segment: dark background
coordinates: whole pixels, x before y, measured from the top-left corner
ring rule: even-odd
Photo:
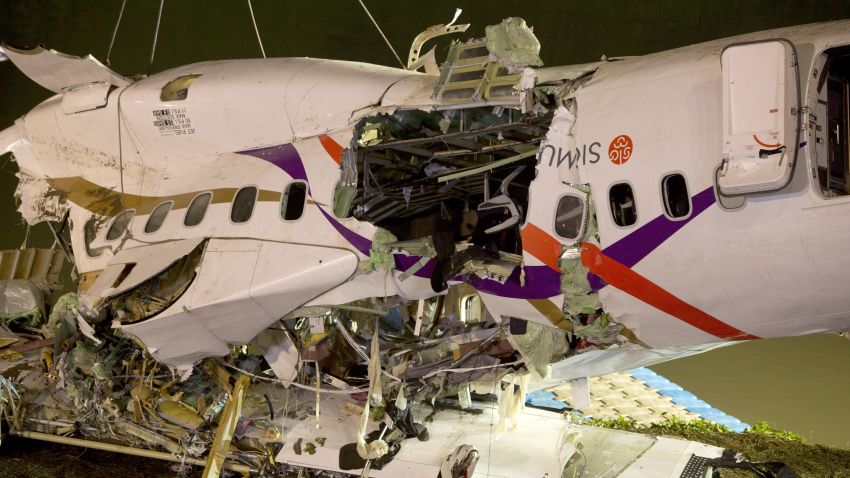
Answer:
[[[485,26],[511,16],[524,17],[542,43],[541,57],[548,66],[595,61],[604,56],[639,55],[752,31],[850,17],[850,1],[683,1],[506,1],[434,0],[426,2],[364,0],[403,60],[414,36],[431,25],[450,21],[457,6],[465,9],[459,22],[474,24],[464,37],[482,37]],[[760,419],[799,433],[813,442],[850,447],[850,340],[833,335],[751,342],[653,367],[718,408],[752,424]],[[356,0],[313,1],[253,0],[253,6],[268,57],[304,56],[350,60],[399,66]],[[196,61],[260,56],[246,0],[166,0],[152,72]],[[0,0],[0,40],[16,46],[43,45],[71,55],[92,54],[103,62],[122,0]],[[111,68],[126,75],[147,73],[159,2],[155,0],[128,0],[111,59]],[[0,130],[41,101],[51,94],[26,78],[9,62],[0,62]],[[27,230],[14,209],[15,166],[6,155],[0,161],[0,250],[20,246]],[[33,228],[29,244],[49,247],[52,241],[44,225]],[[440,60],[445,54],[445,40],[437,55]]]

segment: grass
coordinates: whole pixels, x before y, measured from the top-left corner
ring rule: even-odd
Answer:
[[[15,437],[5,437],[0,445],[0,478],[144,478],[163,477],[173,478],[179,475],[172,469],[173,463],[120,454],[49,443]]]
[[[792,467],[801,478],[850,478],[850,450],[842,449],[807,443],[801,436],[794,433],[775,429],[765,422],[756,423],[753,427],[741,433],[732,432],[724,426],[705,420],[686,421],[672,416],[661,422],[646,426],[640,426],[633,419],[621,418],[601,420],[590,420],[587,424],[595,426],[635,432],[658,436],[676,437],[700,442],[740,452],[751,462],[782,462]],[[738,470],[721,470],[721,478],[750,478],[756,476],[753,472]]]

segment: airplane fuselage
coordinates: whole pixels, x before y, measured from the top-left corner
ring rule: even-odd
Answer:
[[[580,260],[605,312],[647,346],[662,348],[850,329],[850,295],[843,279],[850,263],[842,248],[850,235],[850,191],[833,169],[850,163],[835,156],[839,145],[830,148],[830,93],[850,81],[838,70],[829,78],[840,85],[823,89],[823,70],[842,61],[841,46],[850,44],[846,21],[745,35],[645,56],[571,67],[533,69],[538,84],[558,83],[561,88],[545,140],[535,144],[537,162],[520,227],[522,264],[505,280],[453,277],[473,284],[493,317],[516,317],[551,325],[563,322],[563,303],[573,300],[561,285],[563,261]],[[466,105],[433,99],[437,76],[371,65],[324,60],[274,59],[205,62],[165,71],[126,86],[112,87],[102,107],[70,113],[62,94],[42,103],[16,123],[13,151],[24,176],[21,196],[42,199],[23,202],[22,212],[28,220],[55,219],[68,207],[77,270],[92,277],[86,288],[103,300],[155,277],[199,246],[204,248],[197,275],[165,310],[121,328],[145,342],[160,361],[184,367],[200,357],[226,354],[230,343],[247,343],[270,324],[302,306],[342,304],[369,297],[399,296],[411,300],[435,296],[430,280],[434,259],[410,273],[421,257],[395,251],[393,269],[366,270],[378,225],[334,211],[346,154],[367,148],[361,140],[367,119],[403,111],[449,111],[490,108],[525,110],[521,99],[480,101]],[[798,150],[789,185],[776,190],[719,199],[717,176],[724,153],[721,53],[731,45],[779,38],[794,45],[801,95],[799,142],[787,140],[788,151]],[[561,257],[577,240],[559,235],[555,219],[560,199],[579,185],[589,185],[599,237],[584,237],[575,258]],[[128,226],[111,235],[115,221],[130,209]],[[159,207],[156,228],[150,222]]]

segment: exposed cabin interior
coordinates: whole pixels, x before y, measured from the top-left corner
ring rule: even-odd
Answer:
[[[817,175],[822,193],[829,197],[850,195],[850,145],[847,140],[850,133],[850,122],[847,117],[850,113],[850,47],[844,46],[826,51],[822,70],[818,78],[818,104],[816,108],[816,115],[819,119],[815,130],[817,161]]]

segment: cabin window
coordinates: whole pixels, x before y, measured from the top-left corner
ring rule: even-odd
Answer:
[[[180,101],[185,100],[188,96],[189,88],[196,79],[202,75],[199,74],[189,74],[180,76],[170,81],[161,89],[160,100],[164,102],[169,101]]]
[[[145,233],[152,233],[159,230],[172,207],[174,201],[167,201],[157,206],[153,211],[149,217],[144,229]]]
[[[86,253],[89,257],[98,257],[103,253],[102,249],[92,249],[91,246],[92,242],[95,240],[97,232],[96,227],[96,220],[93,216],[85,223],[84,228],[84,238]]]
[[[581,234],[584,217],[585,209],[584,201],[579,197],[571,195],[565,195],[560,198],[556,212],[555,223],[555,232],[563,238],[574,241],[578,240]]]
[[[187,209],[186,215],[184,219],[184,225],[188,227],[195,226],[201,223],[204,217],[212,197],[212,193],[206,192],[195,197],[192,201]]]
[[[691,201],[686,182],[684,176],[678,173],[674,173],[666,176],[662,179],[662,196],[666,214],[669,218],[683,218],[689,215],[691,210]]]
[[[624,227],[631,226],[637,222],[637,210],[633,192],[631,185],[627,183],[618,183],[611,186],[609,190],[609,201],[614,222],[619,226]]]
[[[127,230],[129,225],[135,214],[135,210],[131,209],[122,212],[116,217],[106,235],[106,240],[115,240],[121,237]]]
[[[298,219],[302,216],[306,200],[307,186],[306,182],[297,181],[289,184],[286,188],[282,197],[281,208],[281,217],[287,221],[293,221]]]
[[[251,218],[256,200],[257,194],[257,188],[252,186],[241,188],[236,194],[231,209],[231,220],[235,223],[242,223],[246,222]]]

